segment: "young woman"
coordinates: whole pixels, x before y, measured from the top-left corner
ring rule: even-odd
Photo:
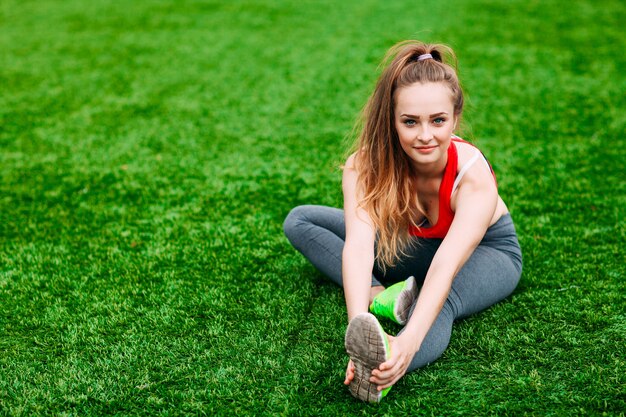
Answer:
[[[407,41],[394,46],[388,54],[388,62],[364,110],[362,127],[354,152],[346,161],[343,174],[344,209],[316,206],[300,206],[291,211],[285,221],[284,230],[291,243],[321,271],[344,289],[349,322],[345,343],[350,359],[347,368],[345,381],[354,397],[377,403],[405,373],[427,365],[440,357],[449,343],[453,321],[480,311],[507,297],[516,287],[522,271],[522,256],[514,226],[505,204],[498,194],[495,177],[488,162],[477,148],[454,135],[463,110],[463,94],[453,65],[456,61],[453,51],[444,45]],[[396,337],[385,334],[376,317],[368,311],[406,325]]]

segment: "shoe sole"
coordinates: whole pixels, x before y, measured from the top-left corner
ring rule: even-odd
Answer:
[[[407,281],[407,285],[398,295],[394,308],[394,316],[399,324],[404,325],[408,322],[410,312],[413,305],[418,296],[419,291],[416,283],[414,277],[410,277]]]
[[[387,359],[388,353],[384,338],[385,336],[376,318],[371,313],[361,313],[352,319],[349,324],[346,332],[345,341],[345,347],[354,365],[355,371],[354,378],[348,387],[353,396],[367,402],[379,402],[382,398],[382,392],[377,390],[377,385],[369,381],[371,377],[371,372]]]

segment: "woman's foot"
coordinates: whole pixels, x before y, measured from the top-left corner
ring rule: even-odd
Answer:
[[[385,290],[385,287],[381,285],[376,285],[378,286],[372,286],[370,289],[369,301],[369,305],[371,305],[375,297],[379,294]]]
[[[345,347],[354,365],[354,377],[350,383],[349,390],[353,396],[367,402],[378,402],[386,395],[390,388],[378,392],[377,385],[370,381],[372,371],[377,368],[390,357],[390,350],[387,336],[376,318],[371,313],[361,313],[353,318],[348,325],[345,338]]]
[[[409,318],[410,310],[418,296],[419,292],[415,279],[412,275],[405,281],[394,284],[376,295],[373,299],[370,305],[370,312],[376,315],[388,318],[401,325],[405,325]]]

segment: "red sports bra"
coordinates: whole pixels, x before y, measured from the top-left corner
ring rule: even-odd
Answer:
[[[454,218],[454,213],[451,208],[450,202],[454,184],[457,176],[458,160],[458,153],[454,142],[458,142],[471,144],[457,137],[453,136],[448,149],[448,159],[440,186],[439,191],[439,216],[436,224],[430,227],[420,227],[410,226],[409,231],[410,235],[423,238],[438,238],[442,239],[446,236]],[[491,170],[495,181],[495,173]]]

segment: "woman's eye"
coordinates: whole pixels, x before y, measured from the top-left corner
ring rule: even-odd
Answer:
[[[408,119],[410,120],[405,120],[404,123],[405,125],[410,126],[414,126],[416,121]]]
[[[434,123],[438,125],[443,124],[446,120],[446,119],[442,117],[438,117],[433,120]]]

